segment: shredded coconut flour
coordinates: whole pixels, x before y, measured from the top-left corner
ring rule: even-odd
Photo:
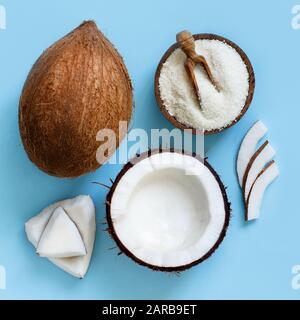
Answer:
[[[180,122],[187,126],[202,130],[207,130],[220,129],[228,125],[235,120],[240,113],[244,106],[248,95],[249,85],[249,75],[246,66],[241,57],[235,49],[224,42],[217,40],[195,40],[196,52],[204,56],[211,70],[213,76],[218,86],[219,92],[212,84],[201,66],[196,66],[195,73],[199,88],[201,97],[201,108],[191,85],[185,69],[184,64],[186,57],[181,49],[177,49],[171,54],[162,67],[159,80],[159,86],[161,98],[168,112]]]

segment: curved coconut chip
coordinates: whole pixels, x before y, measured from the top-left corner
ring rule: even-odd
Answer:
[[[260,209],[262,201],[265,191],[270,184],[274,181],[279,174],[279,172],[274,160],[267,164],[265,168],[260,172],[252,186],[249,193],[246,203],[246,214],[245,218],[247,222],[258,218],[260,214]]]
[[[261,121],[257,121],[250,129],[247,133],[242,142],[239,151],[237,159],[237,172],[240,186],[242,187],[243,185],[243,180],[245,173],[247,167],[250,160],[255,152],[256,147],[260,139],[266,134],[267,130],[265,126]]]
[[[267,140],[255,153],[250,160],[244,175],[243,182],[243,189],[245,201],[248,198],[249,192],[254,182],[263,168],[270,162],[275,155],[275,151],[269,143]]]

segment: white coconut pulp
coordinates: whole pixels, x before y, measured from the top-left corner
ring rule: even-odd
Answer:
[[[86,255],[86,250],[81,236],[76,225],[75,224],[66,213],[62,207],[59,207],[53,211],[53,212],[38,243],[37,252],[41,257],[56,258],[63,258],[81,256]]]
[[[149,156],[137,163],[126,172],[119,181],[112,196],[110,207],[110,212],[114,230],[118,238],[126,249],[133,255],[145,263],[154,266],[170,268],[187,265],[199,260],[216,245],[225,226],[226,212],[223,195],[217,180],[210,170],[200,161],[192,156],[169,152],[164,152]]]
[[[96,229],[95,212],[95,208],[92,199],[88,196],[78,196],[72,199],[63,200],[55,203],[45,209],[25,223],[25,229],[28,239],[37,250],[41,244],[43,247],[43,253],[53,263],[65,271],[78,278],[83,278],[87,271],[89,266],[93,250]],[[47,229],[53,227],[48,224],[58,223],[62,228],[70,230],[70,222],[65,216],[62,221],[57,221],[57,208],[62,208],[64,213],[66,213],[69,219],[75,224],[80,235],[80,240],[77,234],[71,234],[71,241],[75,240],[77,242],[67,248],[64,242],[66,234],[59,228],[55,228],[57,232],[49,240],[44,232],[51,236]],[[70,254],[74,247],[77,252],[79,248],[79,255],[75,257],[70,257]],[[86,251],[86,255],[82,255],[81,238]],[[43,242],[47,242],[48,246],[44,247]],[[59,255],[65,257],[53,258]],[[56,242],[57,247],[54,247],[54,242]],[[56,240],[53,239],[56,235]],[[46,238],[42,239],[44,235]],[[47,254],[51,251],[50,255]],[[63,228],[61,224],[63,222]]]

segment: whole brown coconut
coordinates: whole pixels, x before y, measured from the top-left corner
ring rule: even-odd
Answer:
[[[121,57],[109,41],[98,29],[95,23],[91,21],[87,21],[47,49],[36,62],[29,74],[24,86],[20,100],[19,115],[19,128],[24,147],[31,161],[48,174],[60,177],[76,177],[96,169],[102,164],[96,161],[96,151],[102,142],[96,141],[97,132],[102,128],[112,129],[116,134],[117,148],[126,132],[119,134],[119,121],[130,121],[132,113],[133,103],[132,85],[126,68]],[[115,152],[114,148],[109,148],[110,153]]]

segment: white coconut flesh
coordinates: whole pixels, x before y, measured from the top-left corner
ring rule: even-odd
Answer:
[[[37,215],[26,222],[25,226],[25,230],[29,241],[37,248],[41,238],[53,213],[57,208],[62,207],[68,216],[76,225],[81,236],[87,253],[84,255],[74,257],[52,258],[47,258],[53,263],[65,271],[76,277],[80,278],[84,277],[88,269],[92,255],[95,237],[96,226],[95,213],[95,208],[92,199],[88,196],[81,195],[74,198],[60,201],[53,204],[43,210]],[[57,248],[57,252],[62,250]]]
[[[119,181],[111,198],[110,213],[115,234],[124,247],[135,257],[143,262],[152,266],[171,268],[188,265],[202,258],[216,245],[224,228],[227,213],[221,188],[213,173],[199,160],[189,155],[169,152],[165,152],[149,156],[137,163],[126,172]]]
[[[58,207],[52,214],[38,243],[37,252],[41,257],[56,258],[63,258],[81,256],[86,255],[86,250],[81,236],[76,225],[75,224],[66,213],[62,207]]]
[[[263,121],[257,121],[249,130],[246,135],[241,144],[238,155],[237,160],[237,172],[240,186],[242,187],[243,183],[243,178],[248,164],[251,158],[255,152],[257,145],[260,139],[266,134],[267,130],[266,126],[261,122]]]
[[[259,175],[252,187],[249,194],[247,201],[247,215],[246,217],[248,221],[253,220],[259,218],[261,205],[263,200],[264,194],[269,185],[278,177],[279,171],[277,166],[273,160]]]
[[[251,188],[255,180],[266,165],[272,160],[275,155],[275,151],[272,146],[268,143],[267,142],[260,152],[256,155],[254,155],[255,157],[254,161],[249,163],[250,167],[248,173],[246,177],[246,181],[245,185],[244,190],[245,199],[247,199]]]

